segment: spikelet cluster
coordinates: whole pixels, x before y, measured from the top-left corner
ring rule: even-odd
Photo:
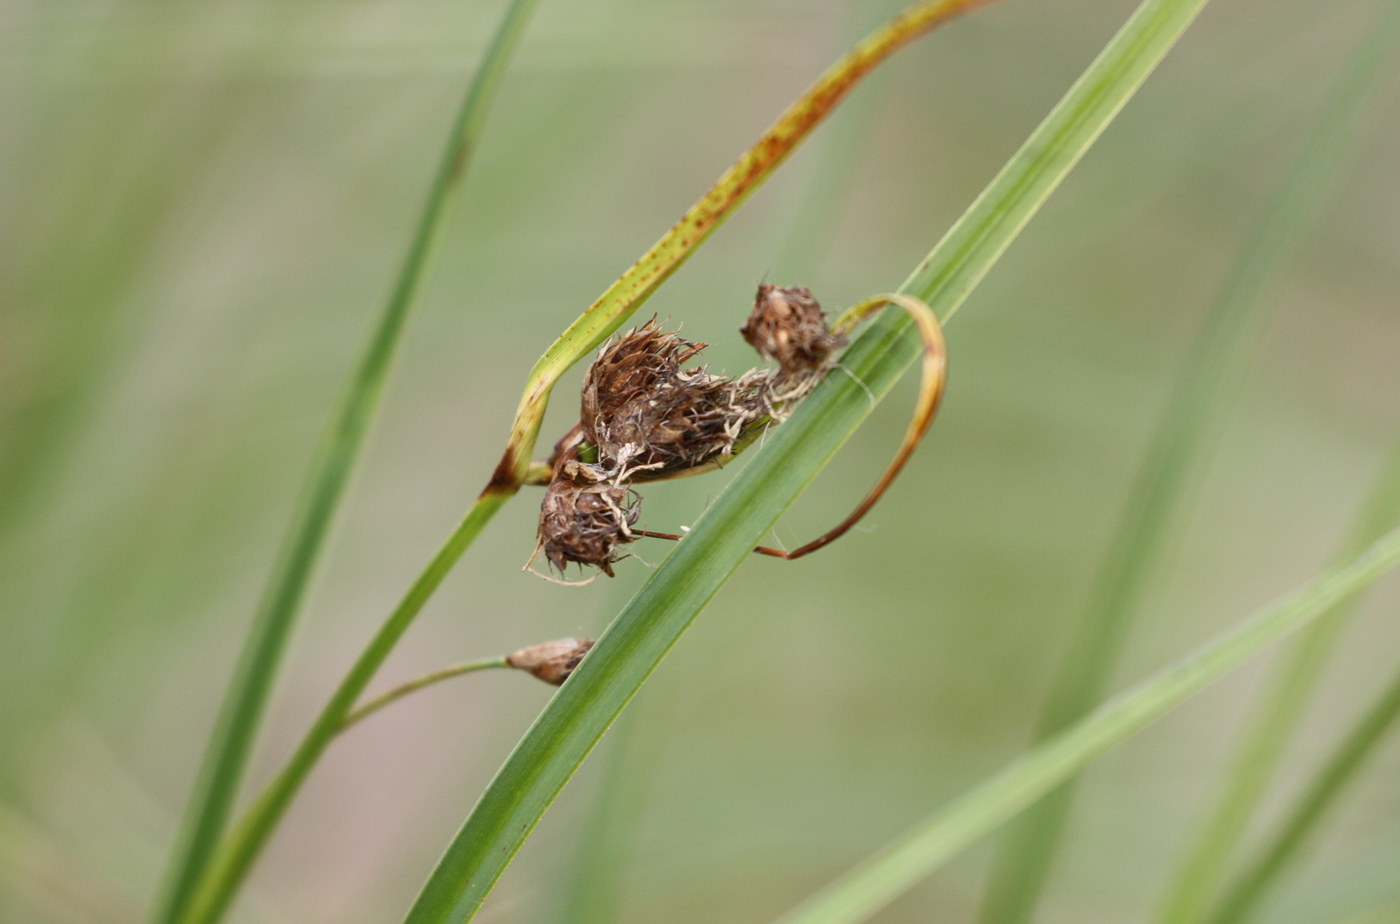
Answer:
[[[762,427],[781,422],[832,366],[834,352],[846,344],[844,337],[829,330],[819,305],[806,288],[760,285],[752,314],[740,332],[764,359],[778,364],[776,368],[755,369],[735,378],[712,374],[704,365],[685,366],[707,346],[661,330],[654,319],[606,343],[586,373],[582,387],[580,427],[582,438],[597,451],[595,462],[579,461],[577,444],[558,455],[542,506],[538,537],[549,563],[562,573],[568,562],[594,566],[612,577],[612,565],[624,555],[619,548],[633,541],[640,502],[632,483],[669,477],[724,463],[742,441]]]

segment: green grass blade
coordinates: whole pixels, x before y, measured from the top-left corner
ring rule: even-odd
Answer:
[[[1177,514],[1186,507],[1242,385],[1267,322],[1266,297],[1335,170],[1393,41],[1391,28],[1368,39],[1340,82],[1292,171],[1261,220],[1194,347],[1148,449],[1111,540],[1092,599],[1051,688],[1036,727],[1035,740],[1043,740],[1086,713],[1104,695],[1133,615],[1139,609],[1178,519]],[[1073,780],[1019,820],[1007,833],[994,862],[979,924],[1025,924],[1031,919],[1074,797]],[[1196,906],[1193,882],[1206,887],[1213,868],[1195,867],[1184,882],[1194,893],[1178,890],[1164,922],[1185,924]],[[1215,862],[1203,854],[1199,863]]]
[[[1257,909],[1260,901],[1307,840],[1317,829],[1326,813],[1400,715],[1400,675],[1398,673],[1305,790],[1254,860],[1228,889],[1217,910],[1205,919],[1211,924],[1234,924],[1248,920]]]
[[[1290,645],[1283,661],[1273,673],[1265,695],[1247,731],[1217,803],[1182,866],[1159,920],[1184,923],[1198,921],[1215,895],[1239,841],[1262,798],[1332,650],[1359,602],[1355,597],[1339,605]],[[1343,547],[1339,560],[1348,559],[1394,524],[1400,514],[1400,446],[1397,446],[1381,473]]]
[[[1393,838],[1367,850],[1365,854],[1353,857],[1315,875],[1293,880],[1279,897],[1268,902],[1267,914],[1259,919],[1269,924],[1359,924],[1363,921],[1380,923],[1400,920],[1400,839]]]
[[[752,461],[719,496],[598,641],[597,645],[534,723],[493,780],[424,887],[406,919],[413,924],[468,921],[545,811],[600,737],[697,614],[794,499],[871,410],[866,389],[882,397],[920,352],[920,341],[902,312],[882,314],[842,358],[852,375],[828,377],[782,427],[773,431]],[[985,191],[906,282],[902,290],[929,303],[944,320],[954,312],[1048,196],[1136,90],[1204,4],[1204,0],[1147,0]]]
[[[250,806],[215,854],[191,898],[183,924],[211,924],[223,915],[243,879],[319,758],[342,729],[357,702],[389,654],[448,573],[498,509],[512,496],[506,493],[489,492],[481,497],[427,566],[357,660],[286,765]]]
[[[1212,644],[1103,704],[1086,718],[1038,746],[1015,763],[932,816],[927,821],[778,920],[777,924],[852,924],[864,920],[928,873],[1083,769],[1089,763],[1269,646],[1314,620],[1334,604],[1368,585],[1400,562],[1400,530],[1394,530],[1353,561],[1329,570],[1296,592],[1260,612]]]
[[[395,353],[444,234],[468,164],[505,65],[520,38],[537,0],[515,0],[479,67],[449,135],[446,148],[403,265],[382,316],[322,438],[276,564],[231,681],[180,831],[163,895],[154,908],[154,920],[168,924],[180,921],[227,825],[295,617],[306,594],[355,464],[378,409]]]
[[[635,709],[609,731],[608,744],[583,825],[572,838],[570,867],[562,879],[568,885],[556,904],[552,919],[563,924],[612,924],[619,918],[631,845],[637,837],[640,815],[629,796],[646,786],[670,737],[680,732],[673,723],[658,720],[657,704],[653,701],[640,716]],[[843,130],[823,140],[816,167],[803,179],[804,193],[781,223],[787,230],[771,264],[774,278],[808,278],[832,242],[840,205],[850,194],[857,165],[869,151],[870,128],[881,109],[871,96],[879,87],[867,86],[862,106],[846,113]],[[866,31],[851,28],[838,47],[844,47]]]

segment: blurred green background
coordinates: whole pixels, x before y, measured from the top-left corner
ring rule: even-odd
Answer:
[[[0,8],[0,921],[138,922],[155,888],[216,709],[315,442],[398,267],[460,92],[502,10],[498,2],[6,0]],[[951,390],[929,440],[858,533],[798,564],[755,559],[716,598],[555,806],[487,903],[481,922],[764,922],[1022,750],[1150,432],[1196,330],[1354,45],[1382,8],[1374,1],[1216,0],[950,325]],[[253,783],[277,767],[359,648],[480,489],[499,455],[528,368],[556,334],[660,234],[823,66],[901,4],[887,0],[608,0],[583,5],[546,0],[510,70],[280,686]],[[1400,81],[1393,73],[1269,307],[1274,320],[1240,404],[1131,637],[1120,687],[1199,644],[1323,567],[1400,426]],[[1008,0],[921,41],[878,72],[645,308],[710,346],[711,365],[735,373],[754,363],[737,333],[759,279],[808,285],[832,309],[898,285],[1129,14],[1130,0]],[[497,671],[419,693],[335,744],[277,835],[232,916],[241,923],[398,921],[453,831],[551,690],[521,675]],[[1263,669],[1257,662],[1095,765],[1087,777],[1040,921],[1143,920],[1220,770]],[[538,494],[521,493],[448,580],[375,685],[562,635],[596,635],[649,572],[638,560],[584,589],[556,587],[519,572],[533,546]],[[1294,886],[1302,894],[1400,882],[1400,740],[1368,767]],[[1346,640],[1286,767],[1287,793],[1394,670],[1400,582],[1380,584]],[[896,444],[914,394],[910,380],[827,470],[776,531],[789,547],[831,526],[862,495]],[[970,920],[990,856],[985,845],[935,875],[877,917],[883,923]],[[667,531],[694,520],[725,474],[648,488],[643,523]],[[575,419],[578,369],[558,392],[542,444]]]

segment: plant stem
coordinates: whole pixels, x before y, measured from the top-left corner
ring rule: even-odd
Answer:
[[[1214,642],[1101,705],[1093,713],[1039,745],[1009,767],[934,814],[928,820],[779,919],[775,924],[853,924],[863,921],[924,876],[1082,770],[1089,763],[1266,648],[1322,615],[1334,604],[1368,585],[1400,563],[1400,528],[1383,537],[1356,559],[1331,569],[1286,598],[1262,610]]]
[[[1270,886],[1318,826],[1325,814],[1400,714],[1400,674],[1397,674],[1372,706],[1305,790],[1256,859],[1227,891],[1216,912],[1207,918],[1208,924],[1241,924],[1251,916]]]
[[[357,660],[287,764],[254,801],[219,848],[193,896],[184,919],[189,924],[210,924],[222,915],[237,888],[292,799],[327,746],[345,726],[354,705],[422,607],[497,510],[512,496],[514,492],[492,491],[483,495],[447,540]]]
[[[390,368],[407,321],[417,303],[451,217],[466,170],[508,58],[518,44],[537,0],[514,0],[478,68],[453,125],[405,260],[382,316],[322,441],[281,553],[232,680],[183,824],[163,897],[155,906],[154,920],[166,924],[184,921],[198,883],[206,872],[228,822],[281,658],[352,470],[379,407]]]
[[[509,667],[504,655],[455,665],[431,672],[402,684],[368,701],[345,716],[338,730],[341,733],[383,708],[412,693],[434,684],[466,674],[488,669]]]
[[[1038,721],[1034,739],[1043,740],[1086,713],[1104,695],[1133,614],[1139,609],[1170,542],[1179,512],[1188,506],[1205,461],[1217,443],[1268,321],[1262,306],[1351,139],[1365,98],[1391,40],[1379,34],[1369,42],[1345,74],[1289,176],[1267,210],[1191,352],[1132,487],[1099,574],[1097,590],[1071,642]],[[1073,780],[1028,813],[1006,833],[996,858],[979,919],[980,924],[1026,924],[1032,917],[1074,797]],[[1174,904],[1161,921],[1186,924],[1196,897],[1178,888]],[[1214,874],[1214,859],[1202,855],[1188,877],[1202,881]]]

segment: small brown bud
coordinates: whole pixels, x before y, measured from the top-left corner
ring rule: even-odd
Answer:
[[[609,484],[579,484],[563,474],[558,474],[546,489],[539,525],[539,539],[549,562],[562,574],[568,562],[597,566],[613,577],[611,565],[620,558],[616,551],[618,546],[635,540],[629,529],[638,519],[640,502],[627,487]],[[567,466],[572,470],[581,466]]]
[[[506,663],[511,667],[529,672],[542,681],[558,686],[568,678],[594,644],[591,640],[575,638],[565,638],[531,646],[518,651],[506,657]]]
[[[827,365],[833,352],[846,344],[846,338],[829,330],[819,303],[805,286],[784,287],[762,284],[758,288],[754,309],[740,332],[745,339],[765,360],[776,362],[786,375],[815,371]]]

